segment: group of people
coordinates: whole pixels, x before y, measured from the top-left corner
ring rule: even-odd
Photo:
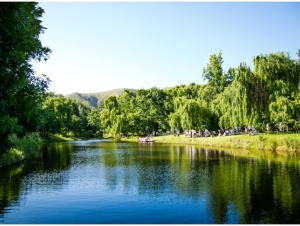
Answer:
[[[150,142],[154,142],[153,138],[151,137],[153,136],[148,136],[146,137],[139,137],[138,140],[139,143]]]
[[[233,135],[240,134],[242,130],[245,130],[245,133],[248,133],[249,136],[256,135],[258,134],[257,130],[253,127],[255,126],[243,127],[239,126],[233,129],[231,128],[225,129],[226,130],[220,129],[218,130],[218,134],[217,135],[215,131],[210,131],[207,129],[206,129],[203,131],[199,130],[197,131],[193,129],[194,130],[186,130],[183,132],[185,136],[188,136],[192,138],[199,137],[206,137],[221,136],[229,136]]]
[[[218,134],[219,138],[221,136],[228,136],[233,135],[239,133],[236,129],[232,130],[234,129],[225,129],[224,131],[221,129],[218,130]]]
[[[208,137],[216,135],[215,131],[210,131],[206,129],[203,131],[199,130],[197,131],[193,129],[194,130],[186,130],[183,132],[185,136],[188,136],[192,138],[201,137]]]
[[[218,132],[218,136],[229,136],[237,134],[240,134],[243,129],[247,135],[248,134],[250,136],[259,134],[258,133],[254,126],[243,127],[239,126],[233,129],[232,128],[223,130],[224,129],[219,129]]]
[[[190,130],[185,130],[183,131],[183,135],[188,136],[192,138],[200,137],[227,136],[238,134],[244,129],[246,134],[247,132],[249,136],[256,135],[258,134],[257,130],[255,130],[254,126],[244,127],[239,126],[233,129],[231,128],[223,130],[224,129],[218,129],[218,134],[214,131],[210,131],[207,129],[203,130],[205,131],[199,130],[198,131],[194,129]],[[154,142],[153,137],[159,135],[158,132],[153,131],[149,136],[144,137],[140,137],[138,138],[138,142]],[[168,134],[173,133],[175,137],[176,136],[180,137],[180,131],[175,129],[174,131],[171,131],[167,133],[163,131],[162,135],[165,136]]]

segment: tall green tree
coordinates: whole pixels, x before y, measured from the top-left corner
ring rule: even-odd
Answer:
[[[122,128],[121,132],[125,135],[137,133],[141,130],[141,121],[139,113],[137,111],[136,94],[133,92],[129,90],[125,89],[123,93],[118,97],[118,105],[120,109],[120,113],[121,113],[123,117],[122,124]]]
[[[14,132],[22,134],[28,131],[36,131],[41,123],[41,117],[39,117],[41,108],[41,100],[43,97],[43,93],[48,87],[50,80],[44,75],[40,76],[36,76],[31,64],[32,60],[47,60],[51,51],[48,47],[44,47],[39,39],[40,34],[42,34],[46,28],[41,25],[42,21],[40,19],[45,11],[34,2],[2,2],[0,5],[0,86],[0,139],[3,147],[7,140],[8,134]]]
[[[53,93],[47,93],[47,96],[42,105],[43,107],[43,114],[44,118],[42,126],[39,130],[44,137],[47,137],[50,133],[54,134],[58,133],[68,137],[71,136],[81,137],[86,136],[88,131],[91,130],[94,125],[89,125],[89,119],[92,110],[90,106],[77,100],[71,99],[67,99],[61,95],[56,95]]]
[[[65,99],[62,95],[56,95],[52,93],[51,93],[47,95],[47,97],[43,103],[43,108],[44,112],[45,120],[44,124],[40,131],[43,132],[43,135],[46,136],[50,133],[54,134],[57,133],[62,133],[69,130],[71,126],[72,122],[72,117],[73,113],[72,104]]]
[[[136,100],[137,112],[139,115],[141,132],[144,134],[148,134],[154,131],[158,131],[159,129],[166,130],[167,128],[167,112],[165,108],[166,93],[163,90],[156,87],[153,87],[147,90],[143,89],[137,90],[136,94]]]
[[[254,71],[252,72],[250,68],[245,63],[241,63],[239,67],[230,69],[229,73],[233,75],[234,80],[230,85],[226,87],[222,93],[218,94],[216,99],[212,103],[213,109],[219,117],[219,125],[223,127],[234,127],[238,125],[253,125],[262,130],[267,124],[279,126],[280,123],[289,124],[297,127],[296,122],[299,117],[296,110],[299,109],[298,93],[299,89],[300,70],[298,61],[291,59],[288,53],[280,52],[266,55],[261,55],[254,57]]]
[[[100,117],[101,109],[99,108],[94,109],[96,108],[92,109],[91,109],[90,113],[87,116],[88,125],[89,125],[94,133],[99,133],[101,130],[101,124]]]
[[[228,128],[235,127],[241,125],[248,125],[253,123],[253,118],[256,114],[253,99],[251,95],[251,89],[252,91],[254,77],[252,72],[249,66],[242,62],[237,69],[231,69],[231,73],[233,74],[235,78],[231,85],[229,86],[220,94],[217,97],[213,102],[213,109],[219,119],[219,123],[220,127],[224,128]]]
[[[295,120],[294,115],[297,103],[298,94],[299,90],[300,78],[300,72],[299,61],[291,59],[289,54],[285,52],[279,52],[277,53],[273,53],[266,55],[260,55],[255,57],[253,61],[254,62],[255,70],[254,74],[259,82],[265,88],[267,95],[268,102],[267,107],[265,121],[268,122],[273,123],[277,125],[282,122],[288,124]]]
[[[175,110],[175,112],[169,115],[169,125],[174,129],[188,130],[193,129],[201,129],[208,128],[208,127],[210,123],[210,119],[211,113],[209,109],[204,106],[203,106],[202,102],[198,101],[194,99],[188,99],[185,97],[177,97],[174,102]]]
[[[122,125],[122,118],[123,118],[120,114],[120,110],[118,104],[117,97],[115,96],[108,96],[104,101],[104,109],[101,111],[100,116],[101,125],[105,130],[105,132],[114,136],[121,131]]]
[[[215,95],[220,93],[229,85],[230,85],[233,80],[233,76],[229,73],[225,73],[223,72],[222,63],[223,63],[222,52],[218,52],[220,53],[218,55],[214,54],[210,56],[209,63],[203,70],[202,77],[206,80],[208,81],[207,85],[213,88],[211,95]]]

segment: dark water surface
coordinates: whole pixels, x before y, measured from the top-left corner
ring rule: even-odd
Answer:
[[[275,154],[248,152],[242,154],[223,151],[206,150],[196,146],[184,146],[160,144],[117,143],[105,140],[90,140],[64,143],[55,143],[43,148],[36,158],[5,168],[0,169],[0,223],[42,224],[47,223],[74,224],[78,223],[91,224],[96,223],[117,224],[134,223],[143,224],[163,223],[180,224],[240,223],[244,224],[253,223],[300,223],[300,161],[298,156],[275,156]]]

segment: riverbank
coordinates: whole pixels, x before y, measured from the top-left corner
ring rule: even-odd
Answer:
[[[29,133],[24,136],[25,137],[19,138],[14,134],[11,134],[9,137],[10,142],[12,143],[12,147],[5,152],[0,158],[0,168],[14,164],[31,158],[36,152],[38,148],[42,145],[44,145],[56,142],[63,142],[77,140],[82,140],[87,138],[81,137],[65,137],[60,134],[49,134],[47,138],[41,138],[39,134],[40,133]]]
[[[76,138],[71,138],[63,137],[62,135],[58,134],[51,134],[46,138],[40,138],[40,136],[36,133],[30,133],[32,134],[28,134],[22,138],[19,138],[15,135],[14,134],[9,137],[10,141],[13,145],[10,149],[5,152],[0,158],[0,168],[14,164],[23,161],[32,157],[38,148],[39,146],[55,142],[62,142],[74,140],[80,140]]]
[[[270,134],[262,133],[258,135],[250,136],[245,134],[237,135],[222,137],[203,137],[191,138],[183,135],[177,136],[172,135],[162,136],[156,136],[152,139],[157,143],[180,144],[200,145],[204,147],[216,149],[235,149],[258,150],[279,151],[288,152],[300,152],[300,134]],[[122,138],[121,141],[134,142],[138,142],[138,137],[133,137],[129,138]]]
[[[65,137],[59,134],[51,134],[47,137],[49,138],[46,138],[42,139],[42,144],[46,144],[56,142],[62,142],[66,141],[79,140],[78,138],[73,138]]]

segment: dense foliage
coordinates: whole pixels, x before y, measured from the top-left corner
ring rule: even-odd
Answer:
[[[58,133],[69,137],[80,136],[86,137],[98,130],[100,125],[94,117],[88,115],[91,111],[95,115],[96,110],[92,111],[90,106],[72,100],[68,100],[61,96],[46,92],[50,83],[50,79],[45,75],[37,76],[32,67],[32,61],[37,60],[48,60],[51,51],[48,47],[44,47],[39,38],[46,28],[41,25],[42,21],[40,19],[45,11],[34,2],[4,2],[0,4],[0,112],[0,156],[8,156],[8,153],[12,146],[16,147],[17,145],[9,139],[10,135],[14,134],[22,140],[26,137],[33,137],[27,134],[34,132],[39,132],[42,136],[46,137],[51,133],[53,134]]]
[[[126,135],[147,135],[153,132],[164,132],[177,130],[206,129],[213,130],[253,125],[258,129],[264,130],[268,124],[268,129],[291,130],[299,130],[300,111],[299,80],[300,72],[300,51],[298,51],[298,59],[292,59],[288,53],[282,52],[260,55],[253,57],[254,71],[243,62],[235,68],[224,71],[222,67],[223,59],[221,52],[211,55],[202,75],[207,84],[203,85],[192,83],[188,85],[179,85],[166,89],[160,89],[156,87],[148,89],[140,89],[135,92],[126,89],[120,96],[108,96],[102,104],[95,108],[85,103],[66,98],[61,95],[46,92],[50,81],[45,75],[36,76],[31,64],[32,60],[47,60],[52,50],[42,45],[38,37],[46,30],[41,24],[41,18],[44,11],[33,2],[5,2],[0,4],[0,136],[1,146],[0,155],[11,147],[8,137],[13,133],[22,138],[29,132],[39,132],[42,137],[47,137],[51,134],[60,134],[67,137],[81,137],[98,136],[102,133],[113,136]]]
[[[50,93],[44,93],[44,98],[40,105],[40,122],[38,129],[43,138],[51,134],[61,134],[66,137],[88,137],[103,134],[114,136],[125,135],[147,135],[155,131],[164,132],[177,130],[204,129],[216,130],[220,128],[232,128],[242,125],[246,126],[253,125],[257,128],[264,129],[267,123],[272,127],[285,125],[285,129],[298,129],[299,116],[297,112],[299,100],[298,92],[299,82],[299,61],[292,60],[287,53],[279,53],[256,57],[254,58],[255,66],[254,73],[245,63],[241,63],[238,68],[230,68],[228,72],[224,73],[222,67],[222,53],[217,59],[214,55],[210,58],[210,62],[203,71],[203,77],[209,80],[205,86],[193,83],[189,85],[179,85],[165,90],[154,87],[149,89],[141,89],[134,92],[126,89],[120,96],[108,96],[102,105],[94,108],[83,102]],[[281,58],[281,62],[289,63],[289,67],[285,67],[286,72],[281,72],[280,76],[268,78],[270,71],[274,70],[272,66],[264,67],[265,62],[271,63],[275,57]],[[266,80],[272,80],[271,85]],[[210,73],[209,78],[206,73]]]
[[[91,107],[88,105],[79,101],[65,98],[61,95],[56,95],[52,93],[48,93],[45,99],[42,104],[43,113],[44,119],[42,124],[39,130],[43,137],[48,137],[49,133],[54,134],[61,134],[66,137],[72,137],[70,138],[79,137],[88,137],[92,132],[89,130],[96,130],[100,126],[95,125],[95,121],[93,114],[98,111],[95,109],[92,111]]]
[[[50,81],[46,76],[36,76],[31,64],[31,60],[47,60],[51,51],[49,48],[42,46],[39,37],[45,29],[41,24],[40,18],[44,12],[42,8],[38,7],[36,2],[2,2],[0,5],[0,86],[0,143],[1,141],[0,153],[8,147],[7,139],[9,134],[14,132],[23,135],[27,132],[37,131],[41,122],[41,104],[44,92],[47,88]]]
[[[126,135],[130,134],[143,135],[149,134],[153,131],[181,130],[204,129],[216,130],[220,128],[235,128],[239,126],[248,126],[252,125],[259,130],[265,130],[267,126],[269,130],[299,130],[299,93],[300,59],[293,60],[288,53],[282,52],[256,56],[253,60],[254,66],[254,72],[243,62],[236,68],[231,68],[225,73],[222,67],[223,60],[221,51],[218,55],[211,55],[209,62],[203,70],[203,78],[208,81],[204,86],[193,83],[189,85],[180,85],[164,90],[155,87],[148,90],[141,89],[134,93],[127,90],[119,97],[111,96],[105,100],[103,111],[100,113],[101,123],[105,133],[113,135],[122,134]]]

